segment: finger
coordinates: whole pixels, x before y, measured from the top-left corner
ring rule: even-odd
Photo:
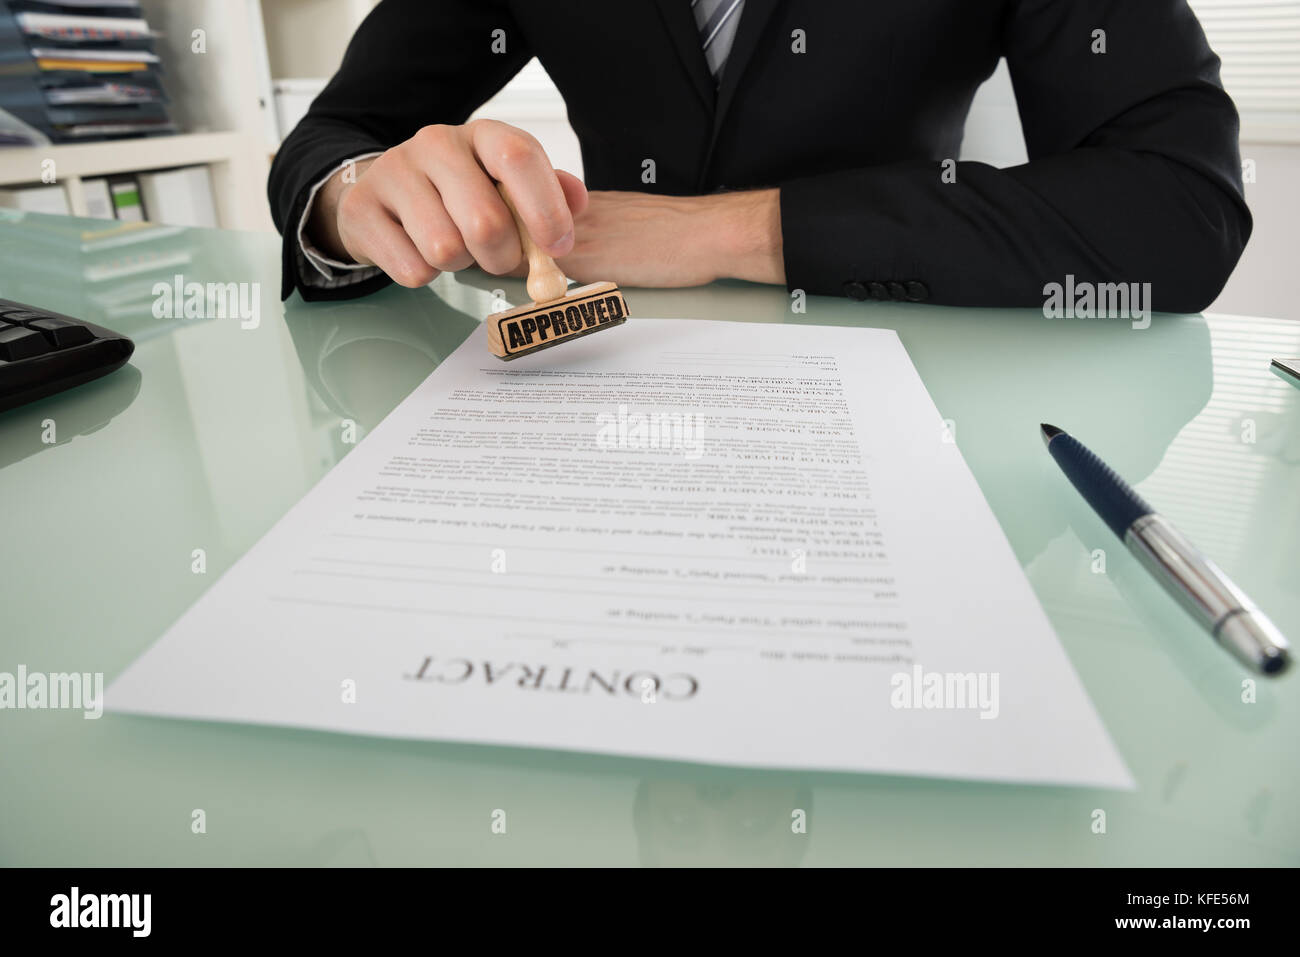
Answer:
[[[401,167],[375,186],[377,196],[393,217],[398,220],[425,262],[440,271],[453,272],[467,268],[475,262],[460,233],[445,208],[438,191],[422,172],[412,167]]]
[[[357,262],[373,264],[381,269],[398,284],[412,288],[428,285],[439,272],[425,260],[398,221],[374,198],[357,208],[348,210],[346,216],[347,245]]]
[[[489,174],[504,186],[533,242],[551,256],[565,255],[572,247],[574,227],[572,214],[562,185],[542,147],[530,134],[506,124],[490,121],[481,121],[468,126],[475,155]]]
[[[497,274],[504,273],[518,264],[523,255],[513,217],[498,193],[494,183],[475,158],[465,133],[456,127],[425,127],[413,140],[413,165],[419,168],[437,190],[447,213],[459,232],[470,254],[484,270]]]
[[[571,214],[575,219],[585,211],[589,203],[589,194],[582,180],[572,174],[562,170],[556,170],[555,173],[563,191]]]

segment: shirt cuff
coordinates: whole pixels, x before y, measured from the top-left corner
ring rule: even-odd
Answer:
[[[382,273],[379,267],[338,261],[322,254],[307,238],[306,229],[312,213],[316,196],[326,182],[349,164],[354,164],[383,154],[377,151],[356,156],[341,162],[313,185],[308,195],[298,226],[297,235],[298,243],[296,251],[299,275],[304,285],[319,288],[336,288],[362,282]]]

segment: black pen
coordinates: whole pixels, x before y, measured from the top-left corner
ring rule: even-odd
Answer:
[[[1272,622],[1215,564],[1200,553],[1177,529],[1144,501],[1129,485],[1084,445],[1055,426],[1043,424],[1040,429],[1049,452],[1080,494],[1158,582],[1218,641],[1247,666],[1265,675],[1278,675],[1287,669],[1290,659],[1289,643]]]

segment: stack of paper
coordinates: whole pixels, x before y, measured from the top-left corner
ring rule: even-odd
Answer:
[[[78,0],[0,0],[0,104],[56,141],[79,141],[172,131],[153,35],[135,0],[82,2]]]

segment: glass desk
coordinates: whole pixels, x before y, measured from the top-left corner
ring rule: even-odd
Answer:
[[[1157,316],[1145,331],[1119,320],[1047,320],[1036,310],[972,310],[813,298],[799,315],[784,290],[728,282],[689,291],[626,291],[636,315],[897,328],[1140,788],[1132,793],[870,776],[757,772],[554,752],[385,740],[301,731],[60,711],[0,710],[0,865],[376,865],[557,864],[1000,865],[1294,865],[1300,862],[1300,705],[1295,674],[1242,695],[1247,673],[1205,636],[1143,572],[1065,482],[1042,447],[1037,423],[1055,422],[1088,443],[1224,567],[1294,640],[1300,640],[1300,391],[1269,371],[1271,357],[1300,355],[1300,324],[1259,318]],[[473,273],[440,277],[430,290],[391,289],[365,300],[331,304],[279,303],[279,241],[270,235],[159,228],[128,244],[96,234],[112,224],[8,213],[0,222],[0,296],[73,314],[135,338],[132,363],[112,376],[0,416],[0,670],[121,672],[353,446],[342,441],[347,419],[363,437],[490,313],[494,288],[523,302],[522,283]],[[152,286],[180,274],[188,281],[260,283],[260,321],[154,318]],[[791,834],[790,808],[808,811],[808,834]],[[508,833],[492,833],[493,810],[507,809]],[[206,550],[207,574],[192,573],[192,553]],[[193,810],[206,812],[206,833],[191,832]],[[1096,809],[1106,811],[1106,833],[1093,832]]]

